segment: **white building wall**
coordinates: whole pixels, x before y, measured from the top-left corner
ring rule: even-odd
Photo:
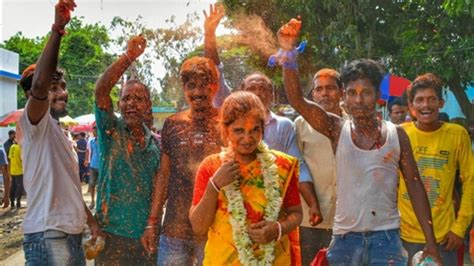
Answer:
[[[0,116],[17,109],[17,81],[15,78],[7,77],[4,75],[0,75]],[[19,69],[19,54],[0,48],[0,70],[8,72],[14,74],[18,75]],[[8,131],[15,128],[7,127],[0,127],[0,142],[1,146],[8,137]]]

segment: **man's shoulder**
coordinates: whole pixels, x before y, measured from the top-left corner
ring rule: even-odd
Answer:
[[[443,129],[444,130],[449,131],[451,133],[456,134],[460,134],[467,133],[467,131],[463,126],[453,123],[445,123]]]
[[[300,114],[295,120],[294,122],[295,124],[298,123],[302,123],[306,121]]]
[[[288,118],[283,116],[272,113],[272,118],[275,119],[275,120],[279,126],[289,127],[293,127],[293,121],[292,121]]]
[[[415,124],[412,122],[406,122],[399,125],[402,128],[408,133],[408,131],[410,131],[414,129],[416,129]]]
[[[190,118],[189,117],[189,112],[188,110],[184,110],[176,113],[166,118],[165,120],[168,124],[171,123],[181,123],[188,122]]]

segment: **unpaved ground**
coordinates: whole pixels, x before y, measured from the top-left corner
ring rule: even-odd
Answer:
[[[21,228],[23,219],[26,209],[22,209],[13,211],[10,211],[10,207],[6,209],[0,209],[0,261],[4,260],[11,255],[17,252],[22,246],[23,234]],[[22,204],[26,204],[25,202]]]
[[[0,262],[5,259],[21,250],[23,238],[22,225],[24,215],[26,212],[26,207],[19,210],[11,211],[9,206],[7,209],[0,209]],[[88,206],[90,203],[90,196],[87,191],[89,186],[83,184],[82,188],[83,196]],[[0,189],[0,197],[3,197],[3,186]],[[22,206],[26,206],[26,197],[22,201]]]

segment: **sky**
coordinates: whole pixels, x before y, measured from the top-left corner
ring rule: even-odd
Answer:
[[[82,17],[86,23],[94,23],[99,22],[108,27],[113,17],[118,16],[132,21],[141,14],[143,23],[150,28],[157,28],[166,26],[165,20],[172,15],[176,16],[175,23],[180,24],[186,20],[186,15],[197,11],[200,16],[200,20],[196,22],[199,25],[203,25],[203,19],[202,10],[209,10],[209,5],[215,1],[201,0],[139,0],[135,1],[125,0],[76,0],[77,7],[73,13],[73,16]],[[31,38],[38,36],[42,36],[49,32],[54,21],[54,6],[58,0],[0,0],[0,8],[1,20],[0,30],[1,42],[8,39],[19,31],[25,36]],[[160,76],[164,73],[164,69],[158,62],[153,67],[155,72]],[[223,27],[221,25],[217,31],[218,35]]]

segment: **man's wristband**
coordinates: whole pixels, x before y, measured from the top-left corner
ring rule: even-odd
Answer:
[[[52,27],[52,31],[57,32],[60,36],[64,36],[66,34],[66,30],[65,32],[64,28],[59,27],[57,24],[53,24]]]

